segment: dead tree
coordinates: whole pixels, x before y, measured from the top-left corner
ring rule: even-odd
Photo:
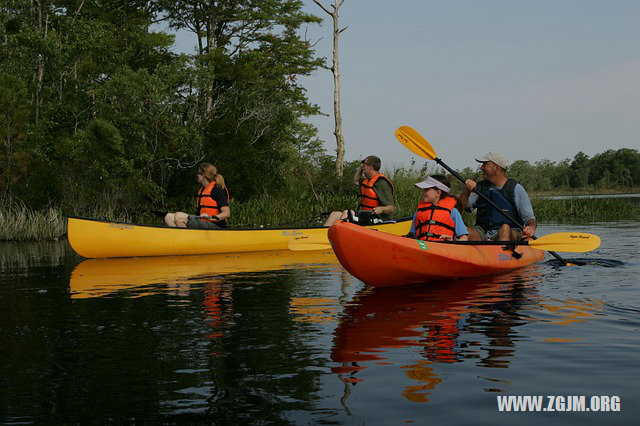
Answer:
[[[331,5],[332,10],[325,6],[318,0],[313,0],[316,4],[332,17],[333,23],[333,61],[331,69],[334,81],[334,110],[335,126],[334,133],[336,140],[337,147],[336,152],[336,174],[342,178],[344,163],[344,139],[342,131],[342,121],[340,107],[340,79],[339,70],[338,47],[338,39],[340,34],[348,28],[346,27],[339,29],[338,20],[338,13],[339,9],[346,0],[334,0],[334,4]]]

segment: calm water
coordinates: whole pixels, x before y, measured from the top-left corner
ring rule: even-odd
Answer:
[[[370,289],[343,271],[331,253],[282,252],[263,255],[213,256],[81,261],[64,243],[29,245],[0,244],[0,423],[148,420],[173,423],[187,421],[223,423],[294,424],[539,424],[543,422],[570,424],[629,424],[640,416],[639,400],[640,262],[640,222],[580,226],[542,227],[538,235],[576,229],[600,235],[604,244],[596,251],[577,256],[584,259],[621,261],[574,267],[557,267],[552,259],[511,275],[381,291]],[[587,406],[592,395],[620,396],[622,411],[601,413],[551,412],[499,413],[496,395],[586,396]]]

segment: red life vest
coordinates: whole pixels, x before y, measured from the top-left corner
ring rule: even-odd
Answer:
[[[196,200],[196,211],[198,216],[203,213],[209,216],[214,216],[218,215],[221,211],[216,200],[211,196],[212,192],[216,185],[215,181],[208,183],[205,187],[200,187]],[[204,218],[200,218],[201,220],[209,222],[220,222],[220,220]],[[227,198],[229,198],[228,190],[225,189],[227,194]]]
[[[378,197],[376,193],[373,188],[376,181],[381,178],[387,181],[391,186],[393,191],[395,190],[393,184],[387,177],[380,173],[379,173],[371,178],[365,178],[360,184],[360,195],[361,199],[359,209],[364,210],[371,210],[376,207],[381,205]]]
[[[435,206],[431,203],[422,201],[418,205],[418,210],[415,221],[415,233],[418,239],[432,241],[442,240],[441,236],[445,235],[453,237],[455,234],[455,225],[450,216],[452,209],[455,207],[457,200],[450,196],[446,196],[439,201]]]

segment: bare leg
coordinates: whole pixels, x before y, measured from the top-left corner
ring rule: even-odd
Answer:
[[[479,233],[475,229],[471,228],[467,228],[468,234],[469,232],[468,239],[468,240],[473,241],[481,241],[481,238]]]
[[[333,224],[341,218],[341,212],[337,211],[332,211],[323,226],[328,227],[332,226]]]
[[[176,213],[175,214],[175,223],[176,227],[185,228],[187,227],[188,215],[188,214],[182,212],[178,212]]]
[[[342,220],[344,220],[348,218],[349,216],[349,210],[344,210],[341,215],[340,218]],[[354,218],[355,216],[355,211],[351,210],[351,213]]]
[[[507,224],[503,224],[500,228],[497,235],[497,240],[502,241],[510,241],[515,239],[515,233],[512,232],[511,227]]]
[[[166,225],[170,227],[176,227],[175,218],[175,213],[167,213],[164,219]]]

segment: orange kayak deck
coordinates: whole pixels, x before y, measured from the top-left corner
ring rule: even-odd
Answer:
[[[435,280],[479,277],[507,272],[538,262],[543,259],[544,253],[540,250],[525,246],[516,246],[515,252],[523,255],[517,259],[512,250],[499,245],[458,245],[454,243],[428,242],[402,237],[368,229],[348,222],[338,222],[328,230],[328,236],[337,258],[345,269],[354,276],[368,285],[376,287],[388,287],[423,283]]]

